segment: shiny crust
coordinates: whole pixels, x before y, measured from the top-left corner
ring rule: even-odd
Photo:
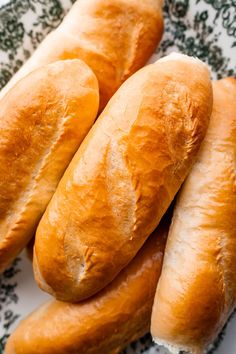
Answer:
[[[92,298],[77,304],[72,304],[54,301],[44,305],[23,321],[9,339],[6,349],[5,354],[63,354],[67,353],[74,354],[118,354],[129,343],[135,340],[149,331],[152,306],[157,282],[160,275],[164,248],[170,219],[165,219],[132,261],[107,288]]]
[[[99,96],[97,79],[89,67],[79,60],[57,62],[41,68],[33,72],[18,82],[1,101],[0,118],[0,271],[4,269],[26,245],[34,234],[37,225],[64,171],[96,118]]]
[[[212,342],[225,323],[236,304],[236,161],[236,79],[229,78],[213,83],[214,101],[213,112],[208,131],[197,160],[179,196],[175,210],[171,228],[169,233],[162,275],[157,290],[152,317],[152,335],[157,342],[185,350],[190,350],[194,353],[201,353],[206,346]]]
[[[97,76],[99,82],[101,101],[100,109],[102,109],[110,98],[122,83],[132,74],[144,65],[153,53],[162,36],[163,30],[163,22],[161,4],[161,0],[147,0],[143,1],[129,0],[79,0],[74,5],[71,10],[57,30],[49,34],[32,56],[13,78],[7,86],[1,92],[0,97],[20,78],[34,69],[44,64],[48,64],[57,60],[77,58],[81,59],[89,65]]]
[[[93,127],[65,173],[39,225],[36,236],[34,264],[36,279],[40,287],[62,300],[75,302],[93,295],[109,283],[131,260],[157,225],[170,204],[192,165],[206,131],[212,107],[212,90],[208,70],[200,61],[183,56],[170,56],[168,61],[153,64],[144,68],[127,80],[113,97],[104,111]]]

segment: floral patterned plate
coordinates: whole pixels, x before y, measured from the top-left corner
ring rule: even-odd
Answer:
[[[211,69],[213,79],[229,76],[236,75],[236,0],[165,0],[164,10],[165,18],[165,33],[160,47],[152,58],[152,61],[172,51],[178,51],[198,57],[207,63]],[[0,0],[0,90],[30,55],[47,33],[59,25],[63,17],[72,5],[73,0]],[[21,319],[46,300],[48,296],[40,291],[34,283],[31,264],[23,253],[0,278],[0,353],[4,353],[4,346],[9,335],[14,329]],[[236,317],[232,316],[231,320],[215,342],[208,351],[208,354],[236,354],[236,339],[234,334],[236,330]],[[167,354],[167,351],[153,344],[149,334],[139,341],[134,343],[123,352],[127,354],[156,354]]]

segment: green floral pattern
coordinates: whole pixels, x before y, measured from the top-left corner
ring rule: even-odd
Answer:
[[[213,79],[236,75],[236,0],[166,0],[165,3],[165,18],[166,32],[158,53],[162,56],[174,50],[193,56],[195,56],[207,63],[211,69]]]
[[[20,317],[19,313],[15,313],[12,309],[12,304],[16,304],[18,301],[18,296],[16,291],[17,285],[15,278],[16,274],[20,272],[19,264],[20,260],[18,257],[13,263],[11,267],[6,270],[3,274],[0,279],[0,322],[2,329],[2,334],[0,338],[0,353],[2,353],[8,337],[9,337],[10,329],[13,323]]]
[[[7,4],[0,9],[0,89],[5,85],[14,73],[18,70],[25,60],[29,57],[31,53],[48,33],[59,25],[66,13],[72,5],[73,0],[69,0],[61,2],[60,0],[10,0]]]
[[[165,33],[160,46],[155,53],[157,58],[174,51],[179,51],[199,58],[208,64],[212,71],[212,75],[214,79],[232,75],[236,76],[236,0],[165,0],[164,10],[165,22]],[[9,0],[3,7],[0,0],[0,90],[20,67],[47,34],[59,25],[74,0]],[[17,281],[19,273],[23,272],[21,259],[17,258],[13,264],[0,278],[0,353],[3,353],[5,343],[12,329],[21,316],[21,308],[16,306],[20,300],[18,294]],[[152,343],[150,335],[146,336],[128,347],[123,354],[157,353],[164,354],[168,352],[156,346]],[[224,329],[215,343],[209,349],[208,354],[213,354],[222,341],[226,332]]]

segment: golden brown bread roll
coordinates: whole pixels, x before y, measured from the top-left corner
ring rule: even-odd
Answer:
[[[236,302],[236,162],[236,79],[228,78],[214,83],[213,87],[214,99],[213,112],[208,131],[196,163],[193,168],[180,193],[175,210],[171,228],[169,233],[162,274],[157,290],[152,317],[152,334],[156,342],[164,345],[178,353],[179,349],[189,351],[195,354],[202,353],[204,348],[211,343],[222,328],[235,306]]]
[[[26,245],[34,234],[37,225],[62,175],[78,147],[92,125],[96,117],[99,101],[99,96],[97,79],[89,67],[80,60],[71,60],[53,63],[33,72],[18,82],[6,95],[1,101],[0,110],[0,272],[4,269]]]
[[[159,226],[133,260],[107,288],[86,301],[76,304],[53,301],[43,306],[22,321],[17,329],[11,336],[7,344],[5,354],[83,354],[118,354],[127,345],[149,331],[152,306],[157,282],[160,275],[165,242],[169,224],[169,218],[166,218]]]
[[[39,66],[53,62],[57,60],[77,58],[81,59],[87,63],[92,69],[98,78],[100,90],[100,100],[102,109],[124,80],[144,65],[154,51],[162,36],[163,30],[162,5],[162,0],[147,0],[143,1],[129,0],[79,0],[74,5],[60,26],[53,32],[47,36],[32,56],[0,93],[0,98],[4,95],[14,83],[31,71]]]
[[[182,55],[174,54],[142,69],[131,78],[127,80],[112,98],[103,113],[93,127],[63,177],[39,225],[36,236],[34,262],[35,276],[40,287],[62,300],[75,302],[93,295],[114,279],[117,274],[128,264],[157,225],[170,204],[192,165],[206,131],[212,107],[212,89],[208,70],[205,65],[198,60]]]

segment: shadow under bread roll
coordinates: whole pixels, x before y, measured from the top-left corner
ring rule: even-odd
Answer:
[[[54,63],[34,71],[18,82],[4,97],[0,103],[0,271],[3,271],[26,245],[34,234],[36,227],[66,168],[96,118],[99,101],[98,83],[94,74],[86,64],[79,60],[69,60]]]
[[[188,351],[195,354],[203,353],[204,349],[215,339],[236,306],[236,78],[227,78],[213,83],[214,102],[212,115],[207,133],[199,154],[198,159],[179,194],[175,208],[166,249],[162,273],[157,289],[152,315],[151,333],[155,341],[169,348],[172,352],[177,353],[181,350]]]
[[[33,260],[33,252],[35,240],[35,237],[33,237],[26,246],[25,248],[26,254],[28,258],[32,263]]]
[[[102,109],[121,84],[124,81],[136,71],[143,66],[154,52],[162,36],[163,31],[162,0],[147,0],[143,1],[129,0],[78,0],[74,5],[60,26],[46,37],[32,56],[13,77],[0,93],[0,98],[4,95],[14,83],[27,74],[38,67],[58,60],[71,59],[76,58],[81,59],[90,66],[98,78],[100,91],[100,109]]]
[[[144,68],[127,80],[112,98],[84,141],[64,175],[37,229],[34,252],[34,268],[37,282],[42,289],[50,293],[60,300],[74,302],[90,297],[107,285],[132,259],[159,223],[194,162],[202,140],[206,132],[212,108],[212,88],[208,69],[201,61],[179,54],[173,54]]]
[[[157,282],[160,275],[164,249],[170,221],[168,214],[128,266],[119,274],[115,280],[98,294],[87,300],[77,304],[70,304],[53,300],[32,313],[29,317],[22,321],[7,343],[5,354],[63,354],[67,353],[74,354],[118,354],[131,342],[146,334],[150,329],[151,311]]]

